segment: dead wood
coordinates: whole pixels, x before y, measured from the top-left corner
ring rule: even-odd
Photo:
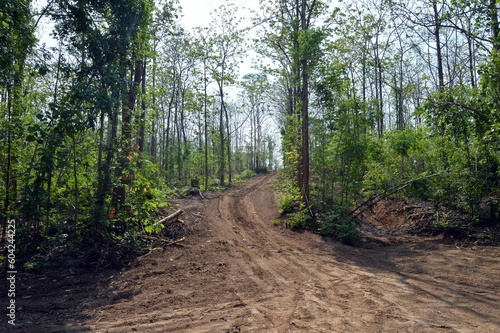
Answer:
[[[441,174],[437,173],[414,179],[410,180],[398,185],[394,186],[388,190],[381,193],[378,193],[374,195],[367,200],[362,203],[354,209],[348,214],[345,216],[351,216],[355,218],[360,215],[368,208],[374,205],[378,202],[387,197],[413,184],[414,182],[438,176]]]
[[[201,190],[199,188],[195,187],[192,187],[187,190],[187,193],[192,196],[195,195],[199,195],[202,199],[206,199],[205,198],[202,194]]]
[[[145,236],[145,238],[161,243],[162,246],[166,246],[177,245],[183,246],[183,244],[179,244],[185,240],[185,237],[172,241],[163,239],[157,237],[149,236]]]
[[[162,219],[155,223],[155,226],[159,224],[163,224],[168,223],[174,220],[177,220],[179,216],[183,213],[183,210],[180,209],[175,212],[171,214],[166,217],[162,218]]]

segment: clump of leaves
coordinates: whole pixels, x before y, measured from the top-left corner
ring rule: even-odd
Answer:
[[[354,245],[357,241],[359,238],[359,232],[357,228],[357,223],[354,221],[346,221],[344,220],[336,226],[338,236],[340,239],[342,243],[349,245]]]
[[[295,199],[293,195],[287,193],[283,195],[282,194],[280,202],[279,209],[280,214],[287,214],[292,212],[293,211]]]
[[[359,232],[357,228],[360,222],[358,219],[352,217],[350,213],[350,208],[347,206],[333,206],[329,210],[319,214],[318,219],[319,228],[318,229],[320,233],[326,236],[334,236],[339,238],[342,243],[349,245],[354,245],[359,238]]]
[[[281,224],[281,220],[279,219],[272,219],[271,222],[271,224],[275,226],[279,226]]]
[[[287,219],[285,221],[286,225],[291,228],[298,229],[305,228],[309,217],[308,215],[301,211],[301,212],[292,213],[287,215]]]
[[[254,171],[248,169],[237,175],[236,176],[235,178],[238,179],[248,179],[253,177],[257,175],[256,174]]]

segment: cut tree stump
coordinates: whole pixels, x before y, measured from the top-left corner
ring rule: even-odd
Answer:
[[[201,190],[199,188],[195,187],[192,187],[187,190],[187,193],[189,193],[189,195],[193,196],[198,195],[203,199],[204,199],[204,195],[203,197]]]

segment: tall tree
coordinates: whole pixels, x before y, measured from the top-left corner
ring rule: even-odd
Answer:
[[[309,163],[309,108],[310,90],[309,85],[311,69],[320,56],[320,46],[325,34],[319,29],[315,27],[315,23],[323,11],[327,7],[325,2],[316,0],[301,0],[293,1],[285,1],[267,2],[261,1],[261,5],[268,16],[266,19],[269,23],[265,32],[265,44],[274,52],[279,53],[282,57],[277,59],[283,67],[283,74],[288,72],[289,79],[285,81],[287,85],[290,116],[287,131],[294,131],[294,126],[299,140],[294,144],[292,139],[292,146],[284,149],[296,149],[295,153],[289,155],[297,155],[297,169],[296,173],[297,185],[300,190],[302,201],[309,202],[309,180],[310,176]],[[293,123],[298,124],[297,128]]]
[[[17,172],[18,154],[21,148],[21,138],[23,134],[20,120],[23,115],[23,108],[25,91],[23,86],[27,59],[32,52],[36,40],[34,35],[35,23],[33,19],[32,2],[28,0],[16,0],[12,1],[5,1],[0,4],[0,43],[2,51],[0,53],[0,93],[2,97],[0,101],[0,109],[2,113],[2,134],[1,144],[3,149],[2,156],[2,176],[5,186],[1,216],[3,226],[2,235],[2,240],[4,239],[12,202],[17,198]]]
[[[226,162],[225,157],[227,155],[229,184],[232,182],[231,149],[228,120],[229,118],[225,100],[226,96],[225,87],[235,82],[236,71],[236,67],[241,58],[243,37],[242,32],[238,30],[238,23],[240,19],[236,17],[237,7],[233,5],[221,5],[212,15],[212,20],[210,26],[209,36],[210,44],[208,45],[210,49],[209,53],[208,64],[212,77],[216,81],[218,88],[220,106],[219,111],[220,160],[219,181],[221,186],[225,186],[225,168]]]

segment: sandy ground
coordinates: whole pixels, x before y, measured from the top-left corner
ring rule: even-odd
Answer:
[[[19,274],[17,324],[14,328],[5,324],[6,316],[2,319],[0,330],[21,332],[306,332],[500,332],[500,249],[492,247],[447,245],[439,238],[408,236],[396,245],[384,246],[370,243],[359,247],[347,246],[309,232],[295,232],[270,223],[277,217],[277,201],[273,191],[275,175],[267,174],[223,193],[207,194],[207,198],[182,199],[177,202],[185,211],[182,217],[187,233],[182,245],[159,248],[136,260],[128,267],[119,271],[88,272],[71,269],[37,275]],[[5,305],[6,298],[1,297],[0,302]]]

